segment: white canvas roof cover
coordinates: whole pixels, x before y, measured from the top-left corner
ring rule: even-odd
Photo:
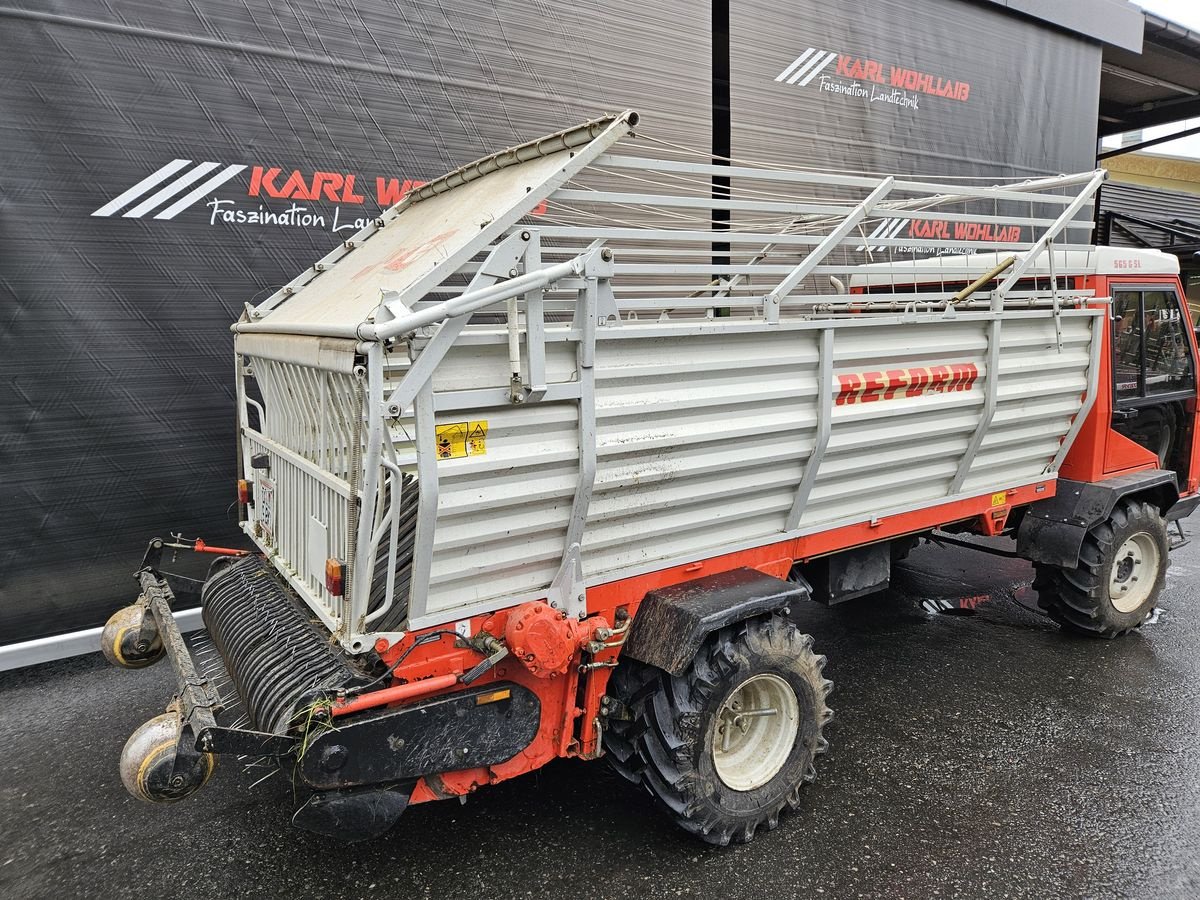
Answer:
[[[1014,253],[1010,252],[983,252],[973,254],[924,258],[859,266],[850,279],[850,287],[884,286],[893,284],[932,283],[941,280],[960,282],[980,276],[990,271]],[[1054,274],[1059,276],[1087,274],[1102,275],[1120,274],[1173,275],[1179,272],[1179,258],[1158,250],[1098,246],[1090,250],[1054,251]],[[1051,273],[1049,254],[1044,251],[1036,258],[1024,277],[1049,277]]]
[[[411,192],[377,220],[250,312],[251,321],[234,326],[237,332],[270,332],[351,337],[356,326],[369,320],[384,298],[393,309],[397,303],[407,307],[449,276],[531,210],[548,195],[634,127],[639,117],[632,110],[603,117],[477,160]]]

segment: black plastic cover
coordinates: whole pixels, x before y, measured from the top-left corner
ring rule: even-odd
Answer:
[[[450,771],[479,767],[506,761],[530,745],[541,723],[541,704],[536,694],[522,686],[511,682],[494,683],[400,707],[335,721],[336,728],[310,741],[299,764],[298,773],[309,786],[320,789],[341,788],[379,784]]]
[[[356,790],[338,790],[313,794],[293,816],[293,824],[302,829],[349,843],[376,837],[391,828],[406,808],[416,781],[397,786]]]

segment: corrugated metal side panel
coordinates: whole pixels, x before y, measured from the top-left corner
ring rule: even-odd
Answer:
[[[792,332],[786,340],[762,334],[638,338],[636,327],[599,344],[596,371],[598,469],[584,542],[585,574],[592,575],[709,545],[715,541],[747,539],[780,531],[814,437],[817,358],[815,333]],[[440,462],[439,512],[429,610],[538,589],[551,580],[561,560],[568,518],[578,479],[578,415],[576,403],[538,404],[439,416],[439,423],[479,418],[488,420],[488,455]],[[471,347],[447,360],[438,387],[505,383],[503,348]],[[573,373],[573,345],[551,345],[550,380],[567,381]],[[472,378],[464,379],[459,368],[474,370]]]
[[[819,331],[766,329],[738,334],[649,336],[632,327],[605,335],[598,345],[596,369],[598,471],[582,550],[588,579],[662,559],[701,556],[722,547],[779,538],[816,439],[819,395]],[[559,566],[578,473],[578,415],[575,403],[536,404],[438,415],[438,422],[488,419],[487,455],[439,462],[439,513],[428,614],[544,590]],[[944,320],[897,326],[895,321],[836,330],[834,372],[861,372],[972,362],[980,373],[971,389],[833,407],[832,435],[799,527],[808,530],[850,519],[863,521],[882,510],[931,505],[945,498],[985,407],[988,322]],[[1006,319],[1002,326],[997,411],[963,489],[975,495],[1037,480],[1051,461],[1081,402],[1087,375],[1091,318],[1063,318],[1064,351],[1058,354],[1053,322],[1049,315]],[[439,372],[439,390],[506,383],[504,347],[457,347]],[[551,345],[552,381],[570,378],[572,345]]]
[[[474,603],[492,597],[519,594],[549,583],[561,558],[567,523],[578,477],[579,442],[577,405],[572,403],[540,403],[438,413],[438,425],[482,420],[487,423],[487,451],[485,455],[440,460],[435,553],[430,575],[428,612]],[[439,393],[487,388],[507,388],[509,380],[506,344],[457,344],[433,376],[434,389]],[[553,341],[547,344],[547,377],[551,383],[573,381],[576,369],[574,344]]]
[[[837,331],[834,346],[834,371],[856,373],[960,363],[975,364],[981,377],[972,390],[907,397],[898,392],[892,400],[834,406],[831,438],[800,525],[804,527],[851,518],[868,519],[884,509],[933,501],[944,497],[976,425],[983,402],[982,384],[986,376],[987,323],[949,321],[909,326],[883,325]]]
[[[549,583],[562,553],[565,530],[577,479],[578,440],[575,407],[567,403],[483,410],[462,416],[462,420],[483,419],[488,422],[487,455],[439,461],[438,517],[430,589],[429,610],[474,602],[498,595],[521,593]],[[445,422],[460,421],[458,414],[446,415]]]
[[[597,482],[583,542],[584,574],[591,576],[716,544],[748,540],[781,531],[816,435],[818,340],[816,332],[793,332],[784,336],[760,332],[640,340],[630,328],[630,338],[603,342],[598,350],[597,399],[599,458]]]
[[[1059,353],[1054,321],[1047,317],[1004,322],[1002,328],[998,402],[995,413],[962,489],[970,493],[983,493],[996,483],[1015,484],[1040,478],[1047,463],[1052,460],[1079,409],[1087,386],[1093,319],[1076,317],[1062,318],[1063,349]]]

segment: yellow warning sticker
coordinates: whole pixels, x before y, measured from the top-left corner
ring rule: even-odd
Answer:
[[[441,425],[436,426],[436,436],[437,454],[439,459],[459,458],[486,454],[486,442],[488,423],[485,419]]]
[[[991,505],[994,507],[1006,505],[1007,499],[1007,492],[999,492],[993,494],[991,498]]]

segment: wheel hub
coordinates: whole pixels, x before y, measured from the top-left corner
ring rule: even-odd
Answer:
[[[1134,612],[1144,604],[1152,592],[1159,564],[1159,548],[1152,535],[1146,532],[1139,532],[1129,537],[1118,549],[1110,574],[1109,597],[1114,607],[1121,613]]]
[[[748,791],[766,784],[782,769],[790,755],[799,731],[799,701],[790,684],[778,675],[765,673],[753,676],[740,684],[729,694],[715,717],[712,747],[714,765],[718,778],[733,790]]]

